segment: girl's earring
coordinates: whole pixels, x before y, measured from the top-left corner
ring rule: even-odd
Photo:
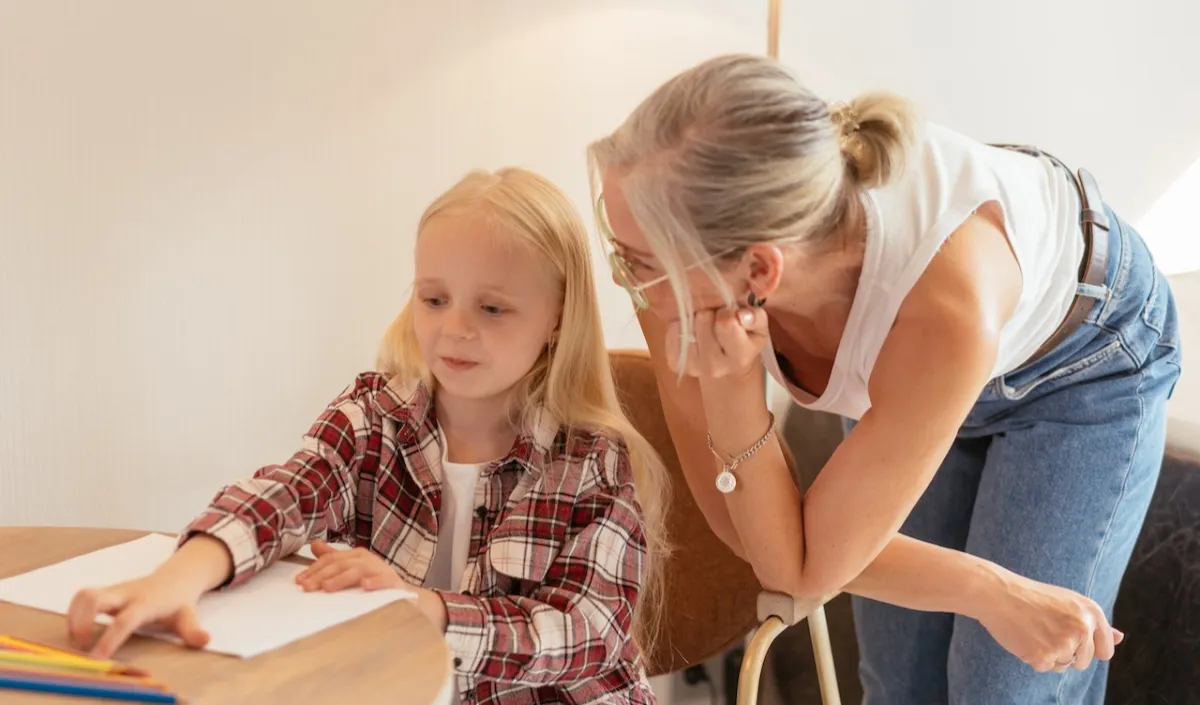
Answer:
[[[761,308],[766,302],[766,298],[760,299],[751,291],[748,296],[748,305],[753,308]]]

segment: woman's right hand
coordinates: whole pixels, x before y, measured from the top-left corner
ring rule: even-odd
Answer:
[[[80,648],[87,649],[91,646],[96,615],[109,614],[114,618],[91,650],[91,656],[108,660],[136,630],[146,627],[166,628],[178,635],[188,647],[201,648],[207,644],[209,636],[198,623],[196,607],[201,593],[185,582],[174,579],[169,575],[157,572],[141,578],[103,588],[90,588],[79,591],[71,601],[67,616],[69,636]]]
[[[979,621],[1003,647],[1039,672],[1055,671],[1062,672],[1069,668],[1084,670],[1096,659],[1107,661],[1113,657],[1115,646],[1123,640],[1124,635],[1111,627],[1103,611],[1097,603],[1087,597],[1068,589],[1013,575],[1006,588],[1006,598],[995,602]]]

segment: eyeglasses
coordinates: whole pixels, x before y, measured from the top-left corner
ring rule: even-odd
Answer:
[[[649,308],[649,302],[645,294],[645,290],[669,280],[669,275],[664,274],[648,281],[639,281],[632,271],[631,265],[619,252],[619,245],[608,221],[602,193],[597,199],[595,206],[596,217],[601,233],[609,248],[607,256],[610,267],[617,282],[629,295],[636,309],[645,310]],[[738,248],[730,248],[715,254],[711,254],[699,260],[683,266],[684,271],[717,260],[738,251]]]
[[[645,310],[649,308],[649,303],[644,290],[668,280],[669,276],[663,275],[647,282],[640,282],[633,273],[631,265],[619,252],[617,242],[608,221],[604,203],[604,198],[602,194],[598,198],[595,205],[596,217],[602,235],[609,249],[607,256],[610,267],[617,282],[629,295],[636,309]]]

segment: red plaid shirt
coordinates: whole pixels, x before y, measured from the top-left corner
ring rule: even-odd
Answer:
[[[479,477],[485,499],[473,518],[469,556],[461,593],[442,591],[449,618],[445,639],[452,653],[463,703],[654,703],[641,656],[631,637],[630,626],[642,576],[646,547],[626,446],[608,436],[583,433],[571,439],[544,414],[520,432],[509,455],[489,465]],[[410,584],[423,585],[435,553],[441,500],[441,453],[431,395],[423,384],[405,385],[376,373],[363,373],[328,407],[304,437],[302,447],[287,463],[260,468],[252,478],[224,487],[207,510],[181,533],[182,538],[201,531],[227,543],[236,567],[230,584],[237,584],[315,538],[364,546],[386,559]]]

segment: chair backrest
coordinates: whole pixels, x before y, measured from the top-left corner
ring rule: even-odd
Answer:
[[[756,601],[760,586],[749,564],[736,557],[711,531],[688,489],[663,411],[655,374],[647,352],[639,350],[615,350],[609,352],[618,394],[631,422],[657,450],[668,471],[672,490],[667,522],[674,551],[666,570],[666,598],[664,602],[663,631],[653,652],[646,655],[651,675],[677,671],[706,661],[744,638],[756,624]]]

